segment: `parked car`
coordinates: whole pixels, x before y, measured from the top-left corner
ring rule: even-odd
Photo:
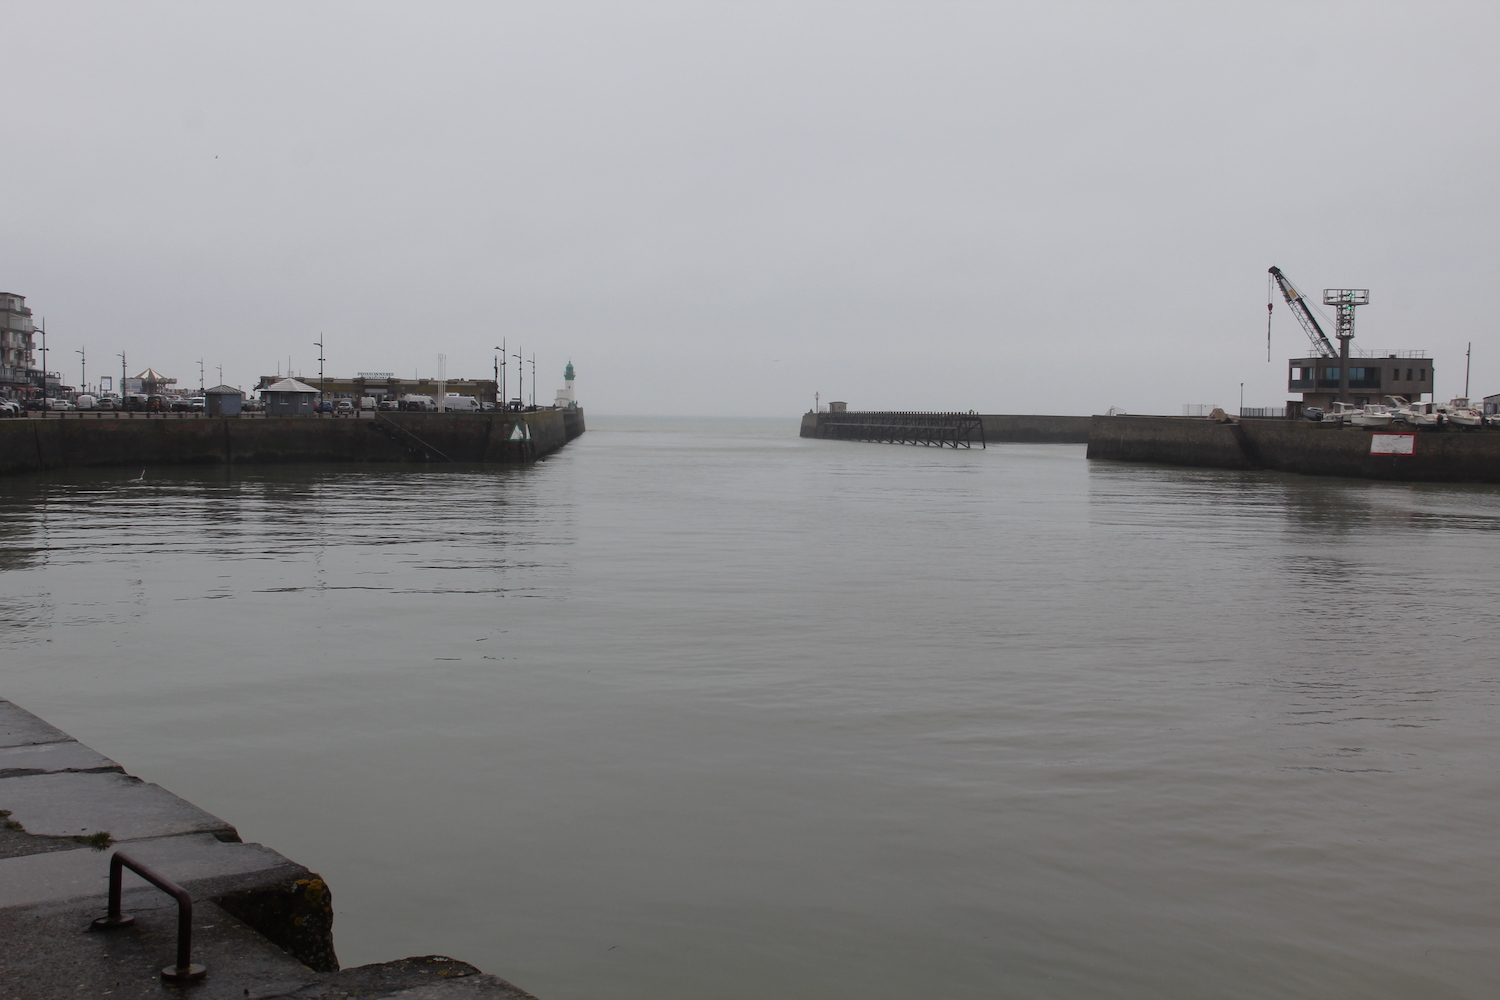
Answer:
[[[188,401],[190,412],[202,412],[206,411],[206,397],[190,397]]]
[[[339,416],[348,416],[356,413],[353,403],[350,399],[340,399],[334,402],[334,415]]]
[[[75,408],[71,402],[65,399],[53,397],[46,401],[46,408],[51,411],[69,411]]]
[[[0,400],[0,418],[11,417],[9,418],[19,417],[24,413],[20,404],[12,400]]]
[[[401,409],[401,405],[397,400],[386,399],[379,402],[377,408],[381,411],[393,411]]]
[[[96,408],[97,404],[97,397],[87,393],[77,395],[73,401],[76,409],[81,410],[92,410]]]
[[[101,396],[95,401],[94,408],[101,411],[114,411],[117,407],[117,402],[114,398],[107,396]]]

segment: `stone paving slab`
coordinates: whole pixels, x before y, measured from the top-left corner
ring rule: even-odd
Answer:
[[[175,960],[177,912],[174,901],[153,890],[154,895],[128,895],[126,909],[136,918],[132,926],[102,932],[89,929],[98,908],[83,902],[0,912],[0,1000],[159,1000],[174,996],[199,1000],[258,1000],[292,994],[303,985],[322,978],[211,903],[194,904],[193,962],[209,967],[203,983],[185,989],[164,987],[159,970]]]
[[[0,746],[6,747],[53,742],[67,741],[72,739],[69,735],[28,712],[11,702],[0,699]]]
[[[121,773],[63,773],[0,778],[0,809],[10,810],[12,821],[19,822],[27,832],[37,836],[72,837],[107,832],[117,841],[203,832],[212,833],[225,840],[238,841],[238,834],[231,825],[158,786]]]
[[[189,891],[195,899],[245,889],[273,885],[308,876],[307,870],[261,844],[223,843],[207,833],[132,842],[123,846],[130,857],[150,865]],[[103,900],[107,897],[110,856],[115,852],[83,848],[0,860],[0,910],[83,899]],[[126,891],[150,886],[127,868],[122,885]]]
[[[0,747],[0,778],[22,776],[34,774],[68,772],[111,771],[124,772],[120,764],[73,740],[66,741],[31,744],[9,747]]]

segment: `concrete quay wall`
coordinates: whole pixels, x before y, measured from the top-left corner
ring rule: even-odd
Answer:
[[[1090,437],[1091,418],[1086,416],[992,414],[980,415],[986,443],[1087,443]],[[821,429],[820,414],[810,412],[803,414],[799,436],[805,438],[820,438],[824,436]]]
[[[326,415],[213,417],[169,414],[135,417],[113,414],[72,414],[0,421],[0,475],[93,466],[150,467],[181,464],[208,464],[436,462],[496,463],[529,461],[555,451],[585,431],[583,410],[544,410],[531,413],[384,413],[348,418]],[[519,425],[523,441],[512,440]]]
[[[1449,482],[1500,482],[1500,431],[1481,429],[1469,431],[1425,431],[1417,434],[1412,456],[1370,455],[1371,431],[1354,427],[1338,427],[1306,421],[1245,419],[1224,424],[1205,418],[1120,415],[1092,417],[1088,458],[1235,469],[1268,469],[1306,474],[1389,480]]]
[[[981,414],[986,443],[1085,443],[1089,440],[1092,418],[1088,416],[1049,415]]]

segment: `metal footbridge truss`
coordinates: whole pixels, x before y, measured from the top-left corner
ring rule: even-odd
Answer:
[[[982,420],[979,415],[967,413],[880,411],[855,411],[818,414],[820,437],[829,439],[961,448],[970,448],[976,443],[984,449],[985,441]]]

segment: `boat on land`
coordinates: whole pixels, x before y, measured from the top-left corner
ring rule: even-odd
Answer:
[[[1382,429],[1388,427],[1396,416],[1396,411],[1390,406],[1383,404],[1367,404],[1360,410],[1355,411],[1350,421],[1357,426],[1372,429]]]

